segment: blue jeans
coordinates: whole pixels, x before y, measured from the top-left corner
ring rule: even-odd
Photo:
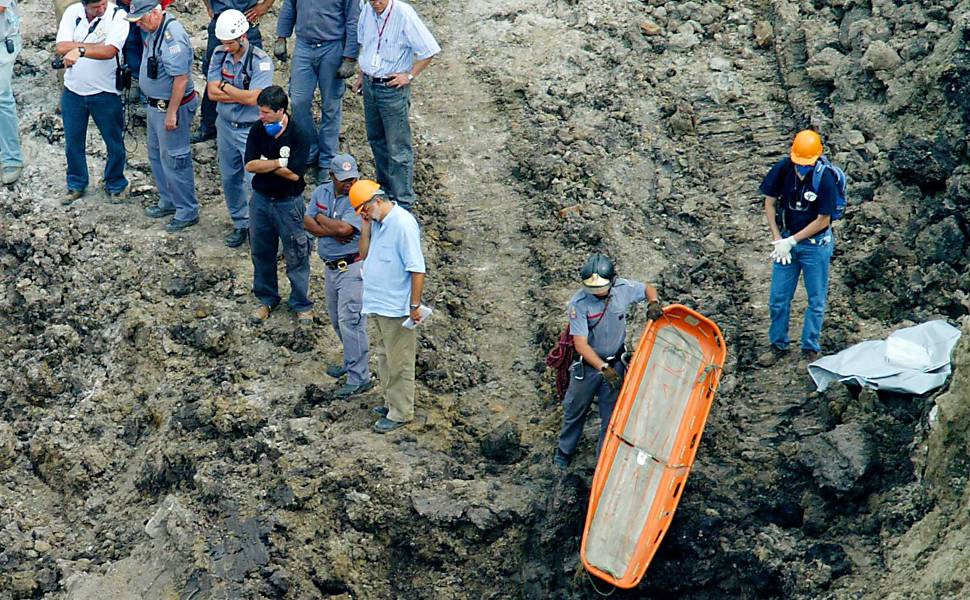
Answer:
[[[148,133],[147,150],[149,160],[159,194],[159,207],[166,209],[175,208],[176,212],[174,218],[181,221],[188,221],[198,218],[199,208],[194,185],[194,168],[190,148],[190,130],[193,117],[199,105],[200,101],[197,94],[192,100],[180,106],[177,113],[177,125],[175,130],[166,130],[164,124],[166,112],[149,106],[147,114],[147,129]]]
[[[338,150],[341,119],[341,102],[344,92],[344,81],[335,76],[343,60],[343,40],[336,40],[319,44],[310,44],[297,37],[293,54],[290,75],[290,97],[294,119],[308,131],[318,133],[311,143],[308,164],[318,164],[321,169],[328,169],[330,161]],[[314,93],[318,88],[320,92],[321,102],[321,121],[319,130],[315,127],[311,110]]]
[[[408,116],[410,105],[410,85],[399,88],[392,88],[378,83],[374,83],[365,76],[363,88],[364,113],[367,137],[374,156],[377,180],[384,187],[391,199],[396,201],[401,207],[410,210],[415,201],[413,186],[414,159],[411,133]]]
[[[120,95],[104,92],[82,97],[64,87],[61,100],[61,110],[64,128],[67,165],[67,189],[74,191],[84,191],[89,185],[89,175],[86,160],[86,139],[89,117],[93,119],[105,143],[107,154],[103,180],[105,190],[112,194],[123,190],[129,185],[124,173],[126,161],[126,152],[123,139],[124,131],[123,107]]]
[[[23,160],[20,142],[19,125],[15,99],[12,90],[12,81],[14,62],[22,47],[22,39],[19,34],[11,37],[14,42],[15,50],[14,54],[7,54],[4,44],[0,44],[0,164],[5,167],[19,167],[23,166]]]
[[[209,134],[216,133],[217,103],[208,98],[207,87],[203,92],[203,97],[201,105],[201,117],[199,129]],[[202,71],[203,76],[207,76],[213,52],[222,42],[215,36],[215,25],[217,18],[212,18],[209,23],[207,29],[207,40],[206,51],[203,56]],[[257,26],[251,26],[247,33],[247,38],[250,44],[256,47],[262,48],[261,32]]]
[[[244,170],[246,144],[250,129],[246,127],[237,127],[221,117],[216,119],[218,158],[222,186],[229,215],[235,229],[249,228],[249,206],[253,174]]]
[[[275,308],[281,300],[278,289],[277,262],[279,243],[282,242],[286,271],[291,287],[288,304],[293,312],[308,312],[314,304],[308,299],[310,269],[309,257],[311,248],[303,224],[304,206],[302,194],[283,200],[272,199],[257,190],[253,190],[250,206],[250,217],[249,226],[251,255],[254,268],[253,293],[262,304]]]
[[[785,265],[775,262],[772,267],[772,277],[769,300],[771,324],[769,330],[769,338],[772,345],[785,350],[789,343],[789,325],[791,302],[797,286],[800,274],[804,276],[804,283],[808,298],[808,305],[805,313],[801,341],[801,350],[820,352],[819,339],[824,317],[827,298],[830,262],[834,249],[834,237],[830,229],[798,244],[791,251],[792,263]]]

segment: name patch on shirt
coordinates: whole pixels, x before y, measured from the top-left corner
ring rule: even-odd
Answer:
[[[169,46],[169,49],[172,54],[177,54],[181,52],[181,46],[177,44]]]
[[[270,71],[271,67],[271,63],[267,62],[261,62],[263,63],[259,63],[259,70],[262,71]]]

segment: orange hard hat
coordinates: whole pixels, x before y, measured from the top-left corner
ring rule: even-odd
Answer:
[[[823,153],[823,148],[821,139],[817,132],[810,130],[803,130],[796,135],[792,144],[790,155],[791,161],[797,165],[808,166],[814,165],[818,159]]]
[[[349,196],[350,202],[355,211],[359,213],[362,206],[374,197],[378,195],[383,196],[384,193],[377,182],[370,180],[366,180],[362,179],[354,183],[349,190]]]

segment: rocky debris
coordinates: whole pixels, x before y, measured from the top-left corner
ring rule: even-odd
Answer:
[[[11,426],[6,422],[0,420],[0,471],[8,468],[14,464],[17,454],[17,441],[16,436]]]
[[[486,435],[481,442],[481,452],[487,458],[501,464],[511,464],[518,461],[522,456],[524,452],[521,442],[521,435],[518,427],[510,421],[505,421]]]
[[[833,431],[820,434],[807,438],[801,442],[798,458],[800,464],[811,471],[813,479],[821,490],[842,496],[860,492],[865,479],[877,460],[872,447],[871,434],[866,426],[852,423],[837,426]]]

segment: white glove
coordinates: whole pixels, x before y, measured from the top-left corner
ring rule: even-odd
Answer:
[[[286,157],[281,157],[277,159],[277,160],[279,167],[283,168],[287,167],[288,163],[288,158]]]
[[[791,263],[792,260],[790,251],[783,252],[776,246],[771,253],[770,257],[772,261],[783,265],[787,265]]]
[[[790,254],[791,250],[797,245],[797,241],[794,236],[790,236],[781,240],[773,241],[772,243],[776,250],[784,254]]]

